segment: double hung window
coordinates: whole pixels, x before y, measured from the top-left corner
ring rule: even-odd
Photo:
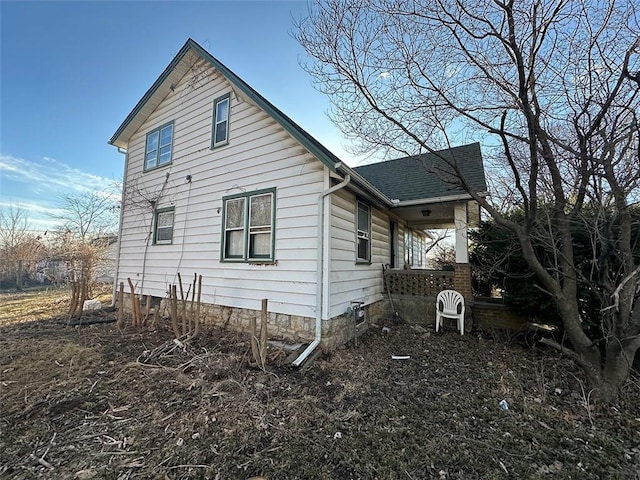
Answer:
[[[356,261],[359,263],[370,263],[371,259],[371,211],[370,206],[358,200],[357,205],[357,256]]]
[[[154,222],[154,244],[172,244],[174,217],[174,208],[170,207],[156,210]]]
[[[410,230],[405,230],[404,238],[405,256],[405,264],[409,266],[413,266],[414,257],[413,252],[413,232]]]
[[[217,98],[213,103],[213,122],[212,143],[211,147],[213,148],[228,144],[230,107],[230,95],[226,94],[225,96]]]
[[[144,171],[162,166],[170,163],[172,158],[173,128],[173,123],[169,123],[158,128],[148,133],[146,137],[145,152],[145,162]]]
[[[224,207],[222,249],[222,261],[261,262],[271,262],[274,258],[275,189],[271,189],[223,198]]]

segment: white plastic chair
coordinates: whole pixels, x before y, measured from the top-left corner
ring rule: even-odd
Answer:
[[[442,325],[442,321],[443,317],[449,318],[457,320],[457,324],[461,335],[464,335],[464,320],[465,312],[464,297],[459,292],[452,290],[443,290],[437,295],[436,304],[436,333]]]

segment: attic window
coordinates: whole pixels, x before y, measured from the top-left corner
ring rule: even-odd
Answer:
[[[227,95],[215,99],[213,103],[213,117],[212,148],[228,144],[229,124],[230,102],[230,97],[228,93]]]
[[[146,137],[145,154],[145,171],[153,169],[171,163],[172,157],[173,129],[173,121],[149,132]]]

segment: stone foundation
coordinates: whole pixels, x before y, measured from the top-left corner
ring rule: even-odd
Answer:
[[[365,332],[368,328],[370,323],[376,322],[379,318],[388,313],[387,302],[381,301],[364,307],[365,317],[363,322],[356,326],[352,316],[342,315],[323,321],[321,346],[325,350],[333,350]],[[204,325],[211,325],[220,326],[242,332],[249,332],[251,328],[251,322],[255,319],[259,325],[261,314],[260,310],[239,308],[203,303],[200,309],[200,316]],[[268,312],[268,326],[267,330],[269,338],[283,338],[293,342],[311,343],[315,336],[315,318]],[[152,302],[156,310],[156,315],[160,318],[169,318],[168,300],[153,297]],[[124,311],[128,314],[132,312],[130,294],[124,294]]]

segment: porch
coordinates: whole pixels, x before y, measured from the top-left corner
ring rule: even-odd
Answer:
[[[471,331],[471,313],[474,302],[471,286],[471,269],[469,263],[458,263],[453,266],[453,270],[434,270],[418,269],[414,270],[396,269],[386,269],[384,273],[383,286],[385,296],[393,302],[393,309],[405,320],[411,323],[418,323],[433,326],[435,318],[435,303],[437,294],[442,290],[451,289],[461,292],[465,299],[466,312],[465,331]]]

